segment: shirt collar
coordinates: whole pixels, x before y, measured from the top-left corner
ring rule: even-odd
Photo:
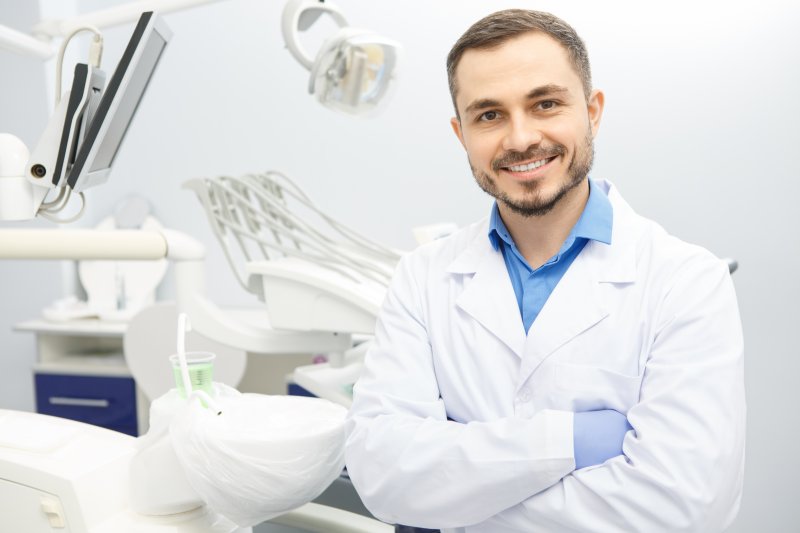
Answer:
[[[495,251],[500,251],[501,240],[510,246],[514,247],[514,242],[500,215],[497,203],[496,201],[493,205],[489,221],[489,239]]]
[[[589,197],[583,212],[567,238],[565,245],[568,249],[577,237],[594,240],[607,244],[611,243],[613,223],[613,209],[607,196],[603,191],[593,180],[589,180],[590,190]],[[514,246],[513,240],[500,215],[497,203],[495,201],[490,215],[488,237],[494,249],[499,252],[501,240],[509,245]]]
[[[590,188],[590,193],[584,210],[581,216],[571,232],[574,237],[580,237],[597,241],[607,244],[611,243],[612,230],[613,224],[613,209],[607,196],[603,191],[593,180],[589,180]]]

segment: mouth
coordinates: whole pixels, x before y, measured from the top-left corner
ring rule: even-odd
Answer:
[[[512,165],[504,166],[500,170],[504,171],[519,179],[529,179],[537,177],[559,156],[554,156],[547,158],[539,159],[526,162],[516,163]]]

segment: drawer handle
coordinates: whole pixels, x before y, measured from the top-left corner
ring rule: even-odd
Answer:
[[[91,399],[81,398],[59,397],[50,397],[48,402],[52,405],[75,406],[105,408],[109,408],[110,404],[109,400],[105,399]]]

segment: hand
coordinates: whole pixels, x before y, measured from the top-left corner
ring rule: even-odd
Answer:
[[[625,415],[613,410],[601,410],[597,411],[579,412],[574,414],[573,425],[574,455],[577,469],[600,464],[611,458],[622,454],[622,445],[626,432],[632,429]]]

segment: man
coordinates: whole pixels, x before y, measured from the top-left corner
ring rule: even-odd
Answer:
[[[588,58],[582,41],[566,23],[546,13],[509,9],[476,22],[459,40],[448,55],[448,74],[456,115],[451,126],[465,149],[477,184],[497,200],[490,217],[406,256],[399,265],[380,316],[363,375],[356,386],[349,420],[346,456],[350,476],[367,507],[382,520],[422,527],[467,532],[541,531],[710,532],[725,530],[737,513],[741,495],[744,449],[743,349],[737,303],[726,265],[703,249],[682,242],[634,212],[610,183],[587,179],[604,104],[604,93],[592,88]]]

